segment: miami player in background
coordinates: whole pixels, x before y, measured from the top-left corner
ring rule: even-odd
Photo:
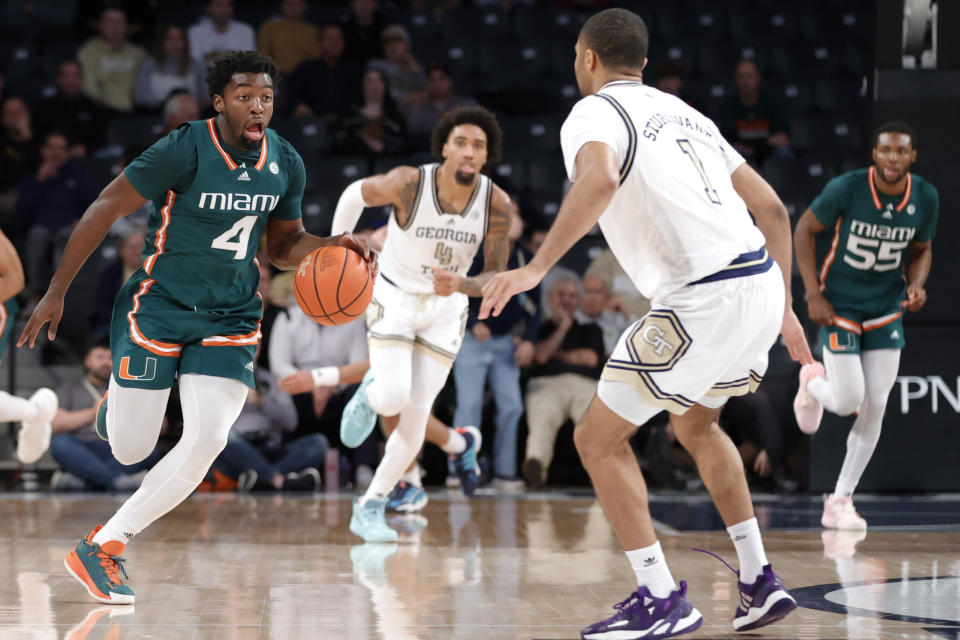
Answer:
[[[183,434],[176,446],[149,471],[138,489],[103,526],[96,526],[65,559],[66,568],[98,601],[115,604],[134,603],[134,591],[121,579],[126,576],[121,555],[129,539],[190,496],[225,445],[229,431],[254,385],[254,355],[259,339],[263,302],[257,293],[260,272],[255,258],[262,233],[266,230],[267,255],[278,269],[293,270],[312,249],[339,244],[359,251],[376,268],[363,240],[355,237],[322,238],[305,233],[301,220],[301,202],[305,180],[303,161],[295,149],[269,128],[279,75],[273,60],[255,51],[233,51],[218,59],[208,71],[207,84],[217,116],[208,120],[185,123],[150,147],[101,192],[74,230],[50,286],[32,314],[17,344],[33,346],[43,325],[49,322],[48,337],[53,340],[64,309],[64,294],[80,268],[115,220],[151,201],[143,266],[127,281],[116,298],[111,329],[113,374],[96,416],[96,433],[109,441],[116,460],[127,465],[144,459],[156,444],[171,387],[178,378],[183,412]]]
[[[477,296],[491,276],[507,267],[512,203],[506,193],[480,172],[486,165],[499,160],[502,133],[494,115],[484,108],[472,106],[453,109],[442,117],[432,132],[432,154],[443,161],[418,167],[404,166],[354,182],[340,195],[333,222],[333,232],[352,230],[366,206],[394,206],[380,260],[380,273],[367,314],[370,369],[344,411],[341,424],[341,441],[351,447],[363,442],[375,426],[378,413],[385,417],[385,426],[396,425],[388,437],[385,453],[364,496],[355,502],[349,530],[369,542],[397,541],[397,533],[386,524],[384,511],[391,493],[401,480],[420,486],[417,468],[408,469],[423,445],[434,400],[443,387],[463,339],[468,313],[468,296]],[[473,467],[472,473],[460,475],[476,483],[476,453],[480,446],[480,431],[474,427],[452,430],[433,424],[444,439],[431,438],[447,453],[455,456],[455,467]],[[482,242],[484,247],[484,271],[472,277],[465,277]]]
[[[916,132],[904,122],[890,122],[878,127],[873,139],[872,166],[835,177],[802,215],[793,232],[797,263],[804,282],[810,318],[819,325],[824,361],[801,367],[799,390],[794,405],[799,427],[807,434],[817,432],[824,408],[838,415],[858,414],[849,435],[844,461],[833,493],[825,497],[822,526],[832,529],[866,530],[867,524],[854,508],[852,496],[870,460],[880,436],[883,414],[898,372],[900,354],[905,344],[902,312],[920,310],[928,298],[924,287],[932,265],[932,247],[939,211],[939,197],[935,186],[909,171],[918,154]]]

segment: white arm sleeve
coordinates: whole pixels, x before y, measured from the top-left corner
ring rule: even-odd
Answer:
[[[343,192],[338,201],[332,224],[331,235],[334,236],[353,231],[366,205],[362,195],[362,188],[363,178],[350,184]]]

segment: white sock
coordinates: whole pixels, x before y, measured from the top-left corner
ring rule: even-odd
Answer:
[[[757,519],[754,517],[748,520],[727,527],[728,532],[734,544],[740,562],[739,581],[745,584],[753,584],[762,573],[763,568],[768,562],[763,546]]]
[[[15,396],[0,390],[0,418],[4,421],[18,421],[31,420],[36,418],[38,413],[37,407],[26,399]]]
[[[122,521],[122,517],[114,515],[100,530],[94,537],[92,541],[97,544],[102,545],[110,541],[119,541],[125,545],[129,542],[130,538],[140,532],[131,525]]]
[[[642,549],[630,550],[625,552],[636,575],[638,585],[647,587],[653,597],[660,598],[667,598],[671,592],[678,588],[668,568],[659,541],[651,545]]]
[[[401,479],[409,485],[416,487],[422,487],[420,469],[419,465],[415,465],[410,471],[405,472]]]
[[[456,455],[462,453],[466,450],[467,444],[466,440],[462,434],[454,429],[448,429],[449,437],[446,443],[440,447],[442,450],[449,455]]]

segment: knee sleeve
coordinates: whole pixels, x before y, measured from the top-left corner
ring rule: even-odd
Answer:
[[[106,417],[107,431],[112,452],[117,461],[125,465],[134,464],[143,460],[152,453],[156,445],[166,410],[170,389],[155,390],[121,387],[112,376],[109,387]]]
[[[247,396],[247,387],[238,380],[192,374],[187,374],[180,377],[180,394],[184,420],[183,437],[178,447],[183,443],[187,448],[183,469],[199,482],[203,478],[213,461],[226,445],[230,429],[243,407]]]

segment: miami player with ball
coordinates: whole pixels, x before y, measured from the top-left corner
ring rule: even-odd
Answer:
[[[259,272],[255,257],[264,229],[270,261],[280,269],[295,269],[311,251],[336,244],[355,250],[372,280],[376,266],[363,240],[352,235],[326,239],[306,233],[301,221],[301,202],[305,180],[304,164],[294,148],[269,128],[279,74],[273,60],[255,51],[234,51],[217,60],[208,72],[208,86],[217,117],[185,123],[150,147],[103,190],[75,227],[51,284],[28,321],[17,345],[34,345],[41,328],[49,322],[48,337],[53,341],[64,310],[65,291],[87,258],[102,241],[113,222],[152,200],[143,265],[123,286],[116,299],[111,330],[113,374],[97,412],[96,429],[120,463],[131,464],[144,458],[155,448],[173,381],[178,378],[183,412],[183,436],[173,449],[146,474],[141,486],[104,525],[90,531],[64,561],[67,569],[97,601],[113,604],[133,604],[134,592],[122,579],[126,576],[121,555],[129,539],[183,501],[196,488],[223,447],[254,383],[254,355],[259,339],[263,302],[257,292]],[[347,312],[362,312],[360,305],[348,305]]]

